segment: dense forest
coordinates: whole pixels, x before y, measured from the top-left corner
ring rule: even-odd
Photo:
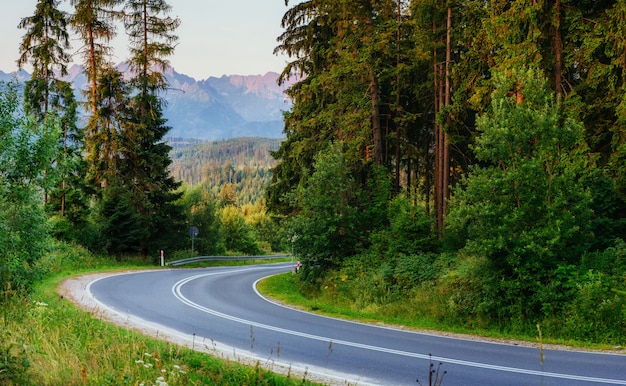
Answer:
[[[57,0],[39,0],[33,15],[19,23],[25,33],[17,63],[33,65],[33,75],[20,94],[15,84],[2,85],[0,100],[0,288],[28,288],[46,271],[39,262],[52,236],[119,259],[137,255],[146,261],[156,260],[160,250],[188,255],[189,226],[198,226],[197,254],[248,254],[292,250],[303,263],[297,280],[307,295],[328,291],[362,309],[392,308],[454,326],[495,329],[531,335],[540,327],[546,337],[625,345],[626,332],[626,93],[624,73],[626,52],[626,4],[618,2],[434,2],[419,0],[326,0],[288,1],[276,50],[290,56],[280,80],[298,79],[288,92],[294,107],[285,114],[284,141],[252,146],[246,138],[222,144],[166,141],[169,128],[163,116],[163,93],[169,88],[163,73],[176,46],[178,21],[164,0],[72,0],[73,14],[60,12]],[[110,40],[119,27],[129,39],[132,79],[126,79],[111,64]],[[69,85],[58,78],[64,74],[74,52],[83,62],[89,86],[82,101],[76,101]],[[79,47],[71,50],[69,32],[78,36]],[[86,121],[77,120],[80,107],[85,111]],[[270,179],[264,198],[256,197]]]
[[[171,16],[172,8],[163,0],[71,0],[71,13],[60,11],[58,0],[38,0],[31,16],[23,17],[18,27],[24,31],[17,61],[19,66],[32,65],[32,77],[22,86],[15,81],[0,86],[0,134],[2,138],[0,180],[0,257],[0,288],[19,287],[27,291],[46,269],[37,265],[52,237],[87,247],[91,251],[122,259],[139,256],[147,262],[156,261],[162,249],[172,258],[180,254],[188,255],[190,225],[200,229],[194,254],[256,254],[280,250],[280,231],[275,229],[262,199],[263,186],[269,184],[269,168],[274,164],[269,151],[278,148],[278,142],[271,140],[234,140],[214,147],[197,141],[168,138],[169,127],[163,115],[164,97],[169,88],[164,72],[178,41],[176,32],[181,20]],[[114,55],[110,40],[122,31],[128,39],[129,57],[125,59],[131,77],[121,73],[111,62]],[[88,83],[78,101],[71,84],[63,80],[69,63],[79,61]],[[195,162],[182,172],[190,159],[177,152],[183,147],[192,152]],[[212,162],[201,156],[206,151]]]
[[[282,215],[295,252],[304,263],[299,280],[313,293],[330,289],[359,307],[399,307],[410,313],[430,314],[437,321],[459,325],[517,331],[532,335],[540,324],[550,336],[623,343],[626,338],[626,194],[625,58],[624,2],[515,1],[466,2],[335,0],[292,1],[282,21],[283,31],[276,50],[291,56],[281,79],[298,76],[300,80],[287,91],[295,105],[285,116],[285,140],[274,154],[278,160],[266,198],[271,212]]]
[[[241,204],[253,204],[264,197],[265,189],[269,184],[271,176],[270,170],[276,163],[270,152],[277,150],[280,144],[280,139],[260,138],[235,138],[226,140],[209,142],[203,141],[197,142],[184,139],[167,139],[173,148],[170,154],[172,161],[170,168],[171,174],[177,181],[181,181],[187,186],[192,187],[201,183],[205,184],[210,192],[218,195],[223,185],[230,184],[234,185],[236,194]]]

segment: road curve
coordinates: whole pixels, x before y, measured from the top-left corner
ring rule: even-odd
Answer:
[[[339,384],[428,385],[430,364],[443,376],[443,385],[626,385],[626,355],[543,349],[543,362],[538,348],[445,337],[338,320],[291,309],[268,301],[256,292],[255,283],[264,277],[289,270],[290,264],[259,265],[261,266],[165,270],[120,274],[97,279],[88,284],[86,290],[102,307],[127,319],[190,337],[196,346],[221,347],[247,358],[255,358],[263,363],[279,364],[284,368],[304,370],[311,374],[323,375],[326,382]]]

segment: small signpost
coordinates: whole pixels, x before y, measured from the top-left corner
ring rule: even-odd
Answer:
[[[191,226],[188,231],[189,235],[190,236],[192,241],[191,244],[191,257],[193,257],[194,242],[194,238],[198,236],[199,232],[199,229],[195,226]]]

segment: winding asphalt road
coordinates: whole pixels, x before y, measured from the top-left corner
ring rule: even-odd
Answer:
[[[256,357],[261,361],[276,361],[326,375],[335,383],[399,385],[429,385],[430,363],[443,377],[443,385],[626,385],[626,355],[557,350],[543,350],[543,362],[537,348],[444,337],[337,320],[287,308],[264,299],[254,288],[259,279],[291,269],[289,263],[261,266],[163,270],[109,276],[90,283],[87,288],[93,298],[108,309],[193,336],[196,341],[217,342],[239,352]]]

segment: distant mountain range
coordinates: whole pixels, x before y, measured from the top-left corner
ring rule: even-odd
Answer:
[[[189,76],[177,72],[170,67],[165,73],[171,87],[164,96],[167,102],[164,113],[168,126],[172,127],[167,137],[195,138],[205,140],[218,140],[241,137],[283,138],[283,112],[291,109],[291,104],[284,92],[291,84],[278,86],[277,81],[279,74],[271,72],[261,75],[211,77],[199,81]],[[87,80],[81,66],[73,65],[68,71],[67,79],[73,83],[78,95],[86,85]],[[8,81],[15,78],[22,83],[31,76],[26,72],[21,70],[8,74],[0,71],[0,81]],[[122,64],[117,67],[122,71],[126,71],[126,66]]]

